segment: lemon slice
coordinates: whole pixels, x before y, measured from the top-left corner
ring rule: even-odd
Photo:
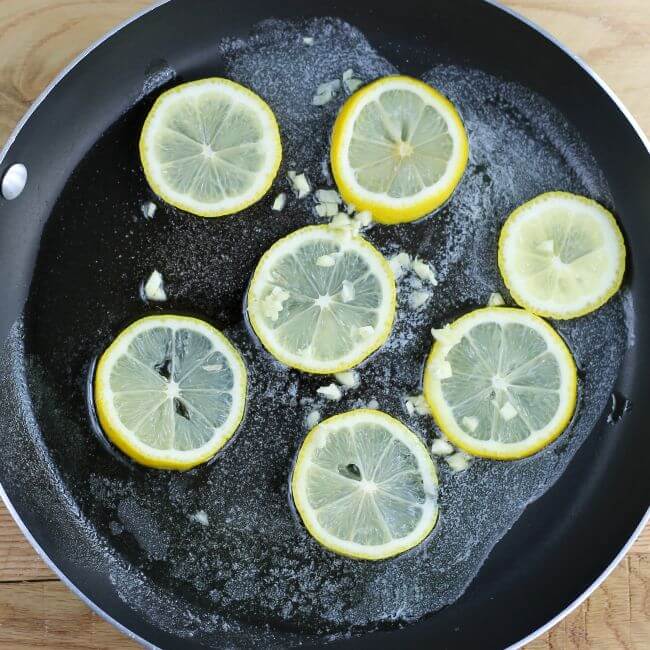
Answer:
[[[140,155],[146,178],[153,190],[167,202],[181,209],[203,217],[215,217],[238,212],[259,200],[270,187],[279,167],[282,153],[278,125],[270,108],[261,98],[243,86],[223,78],[209,78],[180,85],[162,94],[156,101],[146,119],[140,139]]]
[[[247,373],[240,355],[222,333],[201,320],[175,315],[143,317],[122,331],[101,356],[97,365],[94,378],[94,400],[99,421],[104,432],[117,447],[136,461],[147,466],[164,469],[188,469],[209,459],[230,439],[242,419],[246,402]]]
[[[521,458],[535,453],[560,435],[571,419],[576,403],[577,383],[576,368],[572,355],[558,334],[542,319],[521,309],[499,307],[476,310],[460,318],[442,330],[434,330],[437,339],[426,363],[424,378],[424,394],[434,417],[441,430],[453,443],[470,454],[504,460]]]
[[[453,104],[435,89],[420,81],[406,76],[389,76],[369,84],[351,96],[343,106],[333,127],[331,153],[332,171],[342,197],[359,209],[371,211],[375,220],[389,224],[414,220],[436,209],[448,199],[462,177],[468,158],[468,139],[462,122]]]
[[[501,274],[515,301],[533,313],[558,319],[568,319],[584,315],[603,305],[620,288],[625,268],[626,249],[621,232],[612,214],[596,202],[581,196],[563,192],[549,192],[541,195],[517,208],[506,220],[500,235],[498,261]]]
[[[435,466],[425,446],[416,435],[400,422],[380,411],[361,409],[347,412],[324,420],[309,432],[298,453],[291,481],[292,494],[297,510],[310,534],[322,545],[333,552],[359,559],[377,560],[397,555],[419,544],[432,530],[438,517],[437,494],[437,476]]]
[[[394,276],[386,260],[380,252],[360,236],[345,236],[345,232],[328,226],[308,226],[292,233],[274,244],[262,257],[254,273],[248,293],[247,310],[251,325],[262,343],[273,356],[286,365],[308,372],[321,374],[334,373],[352,368],[381,346],[390,334],[396,308],[396,290]]]

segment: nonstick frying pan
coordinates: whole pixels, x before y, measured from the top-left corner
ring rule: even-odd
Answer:
[[[495,4],[473,0],[454,0],[344,3],[326,0],[267,2],[240,0],[234,7],[206,0],[179,0],[161,4],[132,20],[82,56],[44,93],[10,138],[2,154],[0,174],[21,162],[29,173],[24,191],[12,201],[0,199],[0,337],[9,341],[2,357],[0,463],[1,495],[27,537],[63,580],[96,611],[142,643],[161,648],[262,647],[332,643],[331,647],[496,648],[518,645],[544,630],[581,601],[603,580],[638,534],[647,516],[650,488],[647,460],[650,448],[643,402],[648,397],[650,349],[644,334],[650,323],[647,207],[650,203],[648,142],[610,91],[588,70],[545,35]],[[629,252],[623,308],[629,341],[612,341],[623,357],[610,400],[601,404],[600,417],[562,475],[541,498],[531,502],[486,559],[475,579],[455,602],[422,619],[387,621],[371,633],[363,626],[332,637],[260,615],[241,616],[216,601],[210,626],[193,616],[193,589],[184,576],[170,575],[164,556],[165,534],[158,521],[172,510],[157,511],[156,498],[173,509],[192,499],[212,470],[208,467],[174,480],[129,465],[97,432],[85,400],[86,378],[92,374],[93,356],[124,323],[144,313],[139,301],[121,302],[126,286],[136,292],[143,242],[137,238],[140,203],[149,196],[132,143],[152,100],[165,84],[223,73],[218,44],[223,38],[245,38],[254,25],[271,17],[295,21],[320,16],[336,16],[359,29],[379,54],[404,73],[418,76],[435,65],[460,65],[530,89],[560,112],[589,149],[609,188],[609,201],[624,230]],[[175,310],[204,314],[222,326],[241,316],[241,297],[249,270],[237,268],[237,277],[223,277],[237,289],[215,297],[210,283],[180,297]],[[183,254],[215,225],[174,213],[168,219],[184,228],[162,232]],[[126,474],[132,486],[146,486],[151,501],[114,513],[110,507],[113,485]],[[270,489],[283,490],[295,446],[286,448],[286,472],[270,480]],[[277,417],[291,405],[289,394],[276,402]],[[244,435],[223,451],[224,456],[247,443]],[[130,205],[135,235],[123,223]],[[135,518],[141,535],[127,531]],[[114,209],[115,225],[103,218]],[[197,534],[195,544],[207,543]]]

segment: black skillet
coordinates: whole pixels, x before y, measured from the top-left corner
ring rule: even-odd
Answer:
[[[27,303],[26,340],[41,361],[28,384],[2,388],[3,403],[11,402],[0,439],[0,478],[4,500],[26,536],[72,590],[109,621],[144,644],[165,648],[269,646],[255,630],[264,629],[267,620],[245,620],[234,637],[215,627],[208,633],[170,628],[160,622],[166,607],[177,609],[185,593],[150,603],[158,615],[128,605],[138,582],[124,583],[130,566],[117,568],[113,537],[96,532],[107,529],[109,517],[89,528],[84,518],[100,517],[88,504],[90,485],[68,485],[65,478],[92,462],[109,481],[113,472],[128,471],[149,480],[96,442],[86,410],[78,408],[85,381],[64,385],[71,372],[86,377],[93,359],[71,370],[57,354],[57,336],[82,342],[98,322],[71,303],[81,294],[93,311],[93,292],[75,288],[112,285],[117,293],[135,280],[124,265],[117,271],[108,263],[98,271],[95,258],[118,259],[123,242],[107,238],[101,246],[91,235],[86,192],[106,198],[97,210],[131,204],[135,215],[146,190],[133,148],[93,157],[93,170],[79,163],[99,139],[133,137],[155,90],[141,101],[144,77],[167,63],[182,80],[220,73],[215,44],[223,37],[245,36],[253,25],[270,16],[294,20],[314,16],[337,16],[360,28],[375,48],[401,71],[416,76],[437,62],[461,63],[522,84],[548,99],[573,124],[591,149],[608,182],[615,212],[625,232],[629,252],[626,288],[632,297],[634,346],[628,349],[615,386],[619,413],[623,394],[634,407],[613,425],[604,413],[564,474],[544,496],[530,505],[492,552],[474,581],[458,601],[421,621],[333,642],[333,647],[378,648],[504,648],[540,633],[584,599],[608,574],[643,526],[650,496],[650,443],[644,409],[649,387],[650,347],[643,333],[650,329],[649,242],[650,160],[646,139],[608,89],[576,60],[539,31],[492,3],[475,0],[340,2],[325,0],[268,2],[241,0],[234,5],[206,0],[176,0],[146,11],[85,54],[36,103],[2,152],[1,175],[15,163],[24,163],[29,173],[25,189],[14,201],[0,199],[0,336],[3,340]],[[64,209],[85,226],[69,226],[58,241],[69,242],[58,251],[41,242],[50,217]],[[75,278],[56,272],[64,254],[79,257]],[[201,295],[181,301],[183,310],[204,312],[210,296]],[[46,373],[60,378],[67,396],[52,394]],[[300,630],[292,630],[278,646],[301,642]],[[122,316],[124,322],[140,315],[130,306]],[[202,474],[188,477],[190,491]],[[112,314],[111,331],[123,323]],[[308,644],[321,642],[312,636],[301,639]],[[5,364],[5,379],[12,373]],[[156,572],[155,560],[147,568]]]

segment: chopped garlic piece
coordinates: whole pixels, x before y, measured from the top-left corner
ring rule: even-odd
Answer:
[[[305,45],[312,46],[314,43],[314,38],[312,37],[303,37],[303,39],[302,40]]]
[[[403,271],[403,270],[400,264],[393,259],[389,259],[389,265],[392,271],[395,278],[396,279],[397,279],[402,275]]]
[[[335,373],[334,376],[339,383],[344,386],[350,388],[357,388],[360,384],[360,378],[358,373],[354,371],[347,371],[345,372]]]
[[[312,410],[305,419],[305,424],[308,429],[313,428],[319,422],[321,418],[321,413],[317,410]]]
[[[341,295],[343,302],[346,303],[350,302],[354,300],[355,294],[355,290],[354,286],[350,281],[344,280],[342,284],[342,288]]]
[[[363,326],[358,328],[358,333],[361,338],[367,338],[371,337],[374,333],[374,331],[375,331],[373,326]]]
[[[361,211],[354,216],[354,220],[358,223],[359,227],[363,228],[367,228],[371,225],[373,220],[371,212],[367,211]]]
[[[208,365],[202,366],[202,369],[207,372],[217,372],[221,370],[224,368],[223,364],[211,364],[213,365]]]
[[[345,213],[341,212],[337,212],[337,213],[331,221],[330,225],[336,228],[339,227],[347,227],[351,226],[351,220],[349,216]]]
[[[200,524],[201,525],[207,527],[209,523],[208,515],[204,510],[200,510],[195,513],[189,516],[190,520]]]
[[[287,201],[287,196],[285,192],[281,192],[283,193],[278,194],[273,203],[271,209],[278,212],[282,211],[286,205]]]
[[[551,253],[551,255],[554,251],[554,244],[553,240],[544,240],[546,241],[542,241],[537,247],[537,251],[538,250],[541,252]]]
[[[427,302],[431,297],[431,292],[427,291],[414,291],[409,297],[409,304],[412,309],[417,310]]]
[[[474,416],[464,416],[461,421],[464,426],[471,432],[474,432],[477,428],[479,424],[478,418]]]
[[[263,314],[273,321],[277,321],[280,312],[283,308],[283,304],[291,295],[285,290],[276,286],[266,297],[263,301],[262,310]]]
[[[348,93],[352,93],[363,83],[362,80],[355,76],[354,70],[350,68],[344,71],[342,77],[343,85]]]
[[[292,189],[299,199],[305,197],[311,193],[311,186],[304,172],[299,174],[294,171],[289,171],[287,175]]]
[[[336,95],[330,90],[329,90],[316,94],[312,99],[312,105],[316,106],[320,106],[324,105],[333,99]]]
[[[350,218],[345,212],[338,212],[330,222],[330,226],[338,230],[344,240],[348,240],[358,235],[360,227],[358,223]]]
[[[405,271],[411,268],[411,259],[409,255],[405,252],[401,252],[393,256],[389,260],[389,264],[396,278],[399,278],[403,273]]]
[[[348,93],[352,94],[362,85],[363,81],[358,78],[351,78],[344,83],[346,89]]]
[[[317,388],[317,393],[318,393],[331,400],[336,401],[340,400],[342,396],[342,393],[339,387],[334,383],[330,383],[329,385]]]
[[[312,99],[312,105],[320,106],[325,104],[332,100],[337,94],[341,87],[341,81],[337,79],[328,82],[322,83],[317,87],[316,92]]]
[[[338,192],[335,190],[318,189],[315,193],[315,197],[318,202],[325,203],[334,203],[338,205],[343,202]]]
[[[377,409],[379,408],[379,404],[377,400],[373,398],[367,404],[367,408],[370,409]]]
[[[406,408],[410,416],[416,413],[419,415],[429,415],[430,411],[429,407],[423,395],[406,396]]]
[[[167,295],[164,287],[164,283],[162,274],[156,270],[154,270],[147,280],[144,286],[144,294],[146,299],[151,301],[160,302],[167,300]]]
[[[502,417],[505,421],[509,421],[518,415],[516,408],[508,401],[500,409],[500,413]]]
[[[316,212],[319,217],[333,217],[339,213],[339,207],[337,203],[318,203],[315,207]]]
[[[440,380],[445,379],[452,377],[452,371],[451,364],[446,360],[442,360],[438,365],[435,372],[436,377]]]
[[[319,84],[316,90],[317,94],[328,91],[337,92],[341,87],[341,82],[338,78],[330,81]]]
[[[393,257],[400,265],[406,269],[409,269],[411,266],[411,258],[409,254],[405,252],[401,252]]]
[[[446,440],[442,438],[438,438],[433,441],[431,447],[431,451],[433,455],[442,456],[446,456],[452,454],[454,450],[453,446]]]
[[[490,294],[487,305],[492,307],[497,306],[501,306],[505,304],[505,302],[501,294],[497,292],[494,292]]]
[[[330,254],[326,254],[317,258],[316,265],[320,267],[331,267],[335,265],[336,261],[334,255]]]
[[[154,202],[149,201],[141,204],[141,211],[145,219],[152,219],[157,211],[157,206]]]
[[[445,460],[454,473],[459,472],[465,471],[469,466],[471,457],[463,452],[460,451],[445,457]]]
[[[415,273],[423,280],[429,283],[436,287],[438,284],[434,271],[429,264],[425,262],[418,257],[416,257],[412,263],[412,267]]]

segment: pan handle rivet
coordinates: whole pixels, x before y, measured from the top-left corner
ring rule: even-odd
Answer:
[[[23,163],[17,163],[10,166],[4,175],[2,179],[1,189],[2,195],[6,200],[12,200],[17,198],[24,190],[27,180],[27,169]]]

